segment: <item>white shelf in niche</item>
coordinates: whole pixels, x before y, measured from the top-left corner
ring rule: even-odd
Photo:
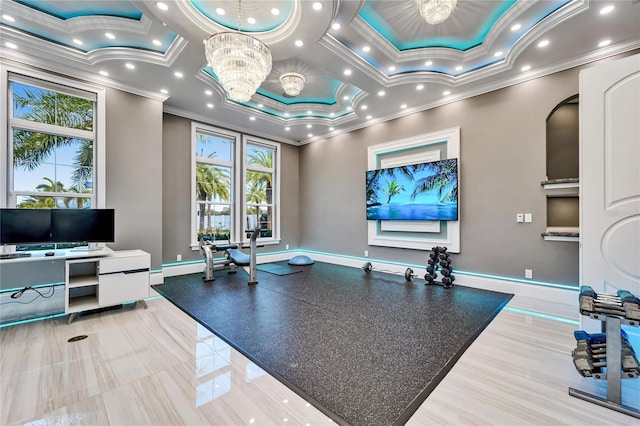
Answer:
[[[556,241],[575,242],[579,242],[579,227],[549,227],[546,231],[541,234],[545,241]]]
[[[579,184],[579,178],[563,178],[561,179],[557,179],[542,181],[541,184],[545,190],[567,190],[574,189],[576,195],[578,194]]]

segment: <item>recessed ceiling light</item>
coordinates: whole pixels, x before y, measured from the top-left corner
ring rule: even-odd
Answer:
[[[372,116],[371,115],[367,115],[366,118],[368,120],[372,119]]]
[[[615,9],[615,6],[613,5],[607,5],[600,10],[600,14],[603,15],[607,14],[611,12]]]
[[[285,127],[285,131],[290,131],[290,127]]]
[[[350,106],[348,106],[347,109],[348,111],[352,111],[354,109]]]
[[[498,51],[496,52],[495,52],[493,56],[496,57],[501,57],[503,55],[503,51]]]
[[[443,96],[447,96],[451,94],[451,92],[447,90],[448,91],[444,91],[443,94]]]
[[[329,127],[329,131],[333,131],[336,129],[333,127]]]
[[[312,133],[309,133],[308,136],[310,138],[314,136]]]
[[[210,90],[208,89],[203,92],[208,96],[210,96],[214,93]]]
[[[296,39],[295,44],[298,47],[302,47],[303,45],[304,44],[302,40],[297,40]]]
[[[168,94],[168,90],[164,89],[162,89],[159,91],[163,94]]]
[[[610,43],[611,45],[611,40],[609,39],[607,39],[602,41],[597,45],[600,47],[604,47],[609,45]]]
[[[259,103],[258,106],[259,108],[263,108],[265,106],[261,103]]]
[[[135,69],[135,65],[131,63],[127,63],[126,62],[125,67],[131,70]]]
[[[361,108],[361,110],[367,110],[368,106],[367,105],[363,105],[359,108]]]
[[[168,10],[168,6],[164,3],[162,2],[158,2],[157,5],[158,8],[164,11],[166,11]]]
[[[307,113],[309,115],[313,114],[314,113],[310,110],[308,110]]]
[[[407,104],[401,104],[400,108],[402,109],[406,109],[407,108]]]
[[[531,66],[530,65],[526,65],[522,67],[521,70],[521,71],[525,72],[530,70],[531,68]]]
[[[343,96],[343,100],[349,100],[349,96],[348,95],[344,95],[346,96]]]
[[[211,109],[214,108],[214,104],[212,103],[207,103],[206,106]]]
[[[10,48],[13,49],[17,49],[17,45],[11,42],[7,42],[6,41],[5,46]]]
[[[275,16],[278,16],[280,14],[280,10],[277,8],[272,8],[271,10],[271,14]]]
[[[545,40],[540,41],[537,46],[540,48],[541,48],[545,47],[549,45],[549,40],[545,39]]]
[[[323,7],[322,3],[318,2],[314,2],[312,6],[314,10],[318,11],[322,9]]]
[[[418,90],[422,90],[424,89],[424,85],[422,84],[420,84],[416,86],[417,91]]]
[[[388,71],[395,71],[396,69],[396,67],[394,66],[389,66],[388,69]]]
[[[521,28],[521,24],[514,24],[511,28],[510,27],[511,31],[517,31]]]
[[[175,73],[174,71],[174,76],[178,78],[182,78],[183,77],[183,73],[182,72],[176,71]]]
[[[341,27],[342,26],[338,23],[333,23],[332,25],[332,29],[335,30],[339,30]]]
[[[352,72],[351,69],[346,69],[343,71],[344,75],[348,75],[347,76],[351,75]]]
[[[382,90],[378,92],[378,96],[385,96],[385,91],[382,91]]]
[[[368,52],[370,51],[370,47],[368,46],[364,46],[362,49],[363,52]]]
[[[107,76],[109,76],[109,73],[107,71],[102,70],[98,72],[100,73],[99,74],[106,77]]]
[[[255,24],[256,24],[256,19],[252,17],[248,17],[247,20],[248,23],[252,25]]]
[[[157,46],[161,46],[162,44],[163,43],[159,40],[155,39],[152,42],[153,44]]]
[[[12,16],[5,14],[4,15],[3,13],[2,18],[5,20],[9,22],[15,22],[15,20]]]
[[[285,112],[284,115],[285,117],[289,117],[290,114],[287,112]]]
[[[105,32],[105,37],[111,40],[115,39],[115,36],[111,33],[107,32],[106,34]]]
[[[222,8],[216,8],[216,13],[219,15],[224,16],[226,13],[226,11]]]
[[[250,116],[250,120],[253,121],[257,120],[256,119],[256,117],[254,116]]]
[[[455,67],[456,72],[457,71],[461,71],[463,68],[463,66],[459,65]]]
[[[433,63],[430,59],[429,61],[426,61],[424,65],[426,66],[430,66],[434,64]]]
[[[306,127],[307,129],[311,129],[312,127],[312,125],[311,124],[307,124]]]
[[[335,116],[335,112],[331,112],[329,115],[331,116],[329,117],[334,117]]]

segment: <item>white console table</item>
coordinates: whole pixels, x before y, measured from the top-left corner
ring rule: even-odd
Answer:
[[[78,312],[105,307],[108,307],[131,301],[140,301],[146,307],[145,298],[149,297],[150,291],[150,254],[140,250],[126,250],[124,251],[113,251],[92,257],[75,258],[69,257],[65,262],[65,313],[70,314],[68,324],[72,322]]]

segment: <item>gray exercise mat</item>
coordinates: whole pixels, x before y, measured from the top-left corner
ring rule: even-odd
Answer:
[[[297,273],[303,270],[299,268],[292,268],[289,266],[269,263],[267,264],[262,264],[257,266],[256,269],[262,271],[282,276]]]

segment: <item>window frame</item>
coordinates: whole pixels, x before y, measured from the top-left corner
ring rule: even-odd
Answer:
[[[280,181],[281,147],[280,143],[265,139],[247,135],[243,135],[242,142],[242,215],[243,224],[247,214],[248,206],[246,190],[246,179],[247,171],[255,171],[259,172],[272,173],[273,177],[272,192],[272,202],[270,205],[272,208],[272,237],[260,237],[256,240],[263,244],[276,244],[280,242]],[[255,166],[249,166],[247,161],[248,145],[252,145],[269,149],[274,151],[273,163],[271,168],[267,168]],[[244,231],[243,234],[243,243],[248,243],[249,239]]]
[[[258,239],[262,244],[278,244],[280,240],[280,180],[281,144],[270,140],[255,137],[198,122],[191,122],[191,166],[190,195],[191,199],[190,220],[190,245],[193,250],[199,250],[199,243],[197,239],[198,226],[197,217],[198,202],[196,195],[196,168],[199,161],[196,154],[197,140],[197,135],[200,131],[233,140],[234,144],[232,151],[232,180],[230,197],[231,201],[231,224],[230,241],[234,243],[249,244],[249,239],[245,232],[244,226],[247,208],[246,197],[246,175],[247,167],[246,160],[247,144],[263,146],[274,150],[273,169],[273,177],[274,183],[272,187],[273,201],[273,215],[272,219],[273,229],[272,236]],[[207,159],[206,164],[229,166],[223,161]]]
[[[0,98],[5,99],[0,104],[0,116],[6,117],[7,125],[0,128],[0,163],[7,166],[6,173],[0,173],[0,207],[16,207],[17,197],[14,187],[13,160],[13,130],[18,129],[30,131],[43,132],[60,136],[93,140],[93,190],[91,196],[93,208],[104,208],[106,203],[106,91],[92,84],[50,74],[42,71],[5,62],[0,60]],[[87,131],[30,121],[13,117],[13,98],[9,85],[12,81],[91,100],[95,103],[93,114],[94,122],[93,131]],[[19,195],[29,195],[74,196],[79,198],[81,194],[65,193],[54,193],[18,191]]]
[[[190,245],[193,250],[199,249],[199,243],[197,239],[198,228],[197,217],[198,204],[196,190],[196,169],[198,163],[203,163],[215,166],[231,167],[230,214],[230,241],[238,241],[239,236],[239,232],[237,224],[239,223],[239,210],[236,204],[238,197],[238,182],[240,182],[239,171],[237,165],[237,160],[240,156],[241,142],[241,134],[200,123],[192,122],[191,127],[191,180],[190,184],[191,188],[190,194],[191,198],[190,239]],[[197,140],[197,134],[203,133],[217,136],[228,139],[233,141],[233,147],[231,151],[232,158],[230,163],[224,160],[218,160],[211,158],[205,158],[204,161],[199,161],[196,154]]]

